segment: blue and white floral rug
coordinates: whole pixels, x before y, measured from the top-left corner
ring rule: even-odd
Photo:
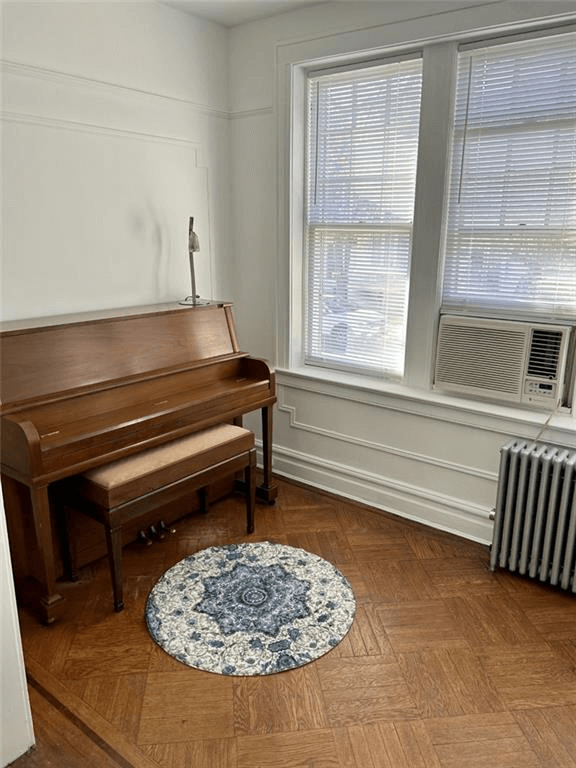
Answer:
[[[355,600],[349,582],[331,563],[302,549],[266,542],[211,547],[189,556],[168,570],[151,590],[146,607],[146,623],[152,638],[170,655],[191,667],[227,675],[266,675],[301,666],[317,659],[338,644],[349,630],[355,614]]]

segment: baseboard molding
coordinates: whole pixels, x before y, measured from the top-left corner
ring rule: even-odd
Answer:
[[[299,453],[274,445],[274,474],[303,483],[357,502],[367,504],[376,509],[484,544],[489,544],[492,537],[492,524],[489,518],[491,510],[459,499],[431,492],[416,485],[410,485],[344,465]]]

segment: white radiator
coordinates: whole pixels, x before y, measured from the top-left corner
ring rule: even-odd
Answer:
[[[501,449],[500,465],[490,565],[491,569],[502,567],[576,593],[576,450],[521,440],[512,440]]]

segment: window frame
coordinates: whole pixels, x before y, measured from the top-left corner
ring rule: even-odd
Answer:
[[[482,137],[483,131],[488,131],[492,141],[506,135],[522,139],[524,135],[532,136],[548,129],[548,123],[556,127],[557,117],[546,121],[542,118],[536,122],[514,121],[510,113],[506,113],[506,122],[484,124],[470,129],[470,137],[467,142],[468,122],[468,110],[470,106],[470,82],[466,83],[466,76],[471,74],[472,58],[476,51],[497,50],[503,46],[526,43],[565,34],[576,35],[576,28],[573,24],[549,30],[539,30],[529,34],[509,35],[463,43],[458,46],[457,69],[461,66],[458,56],[462,55],[463,77],[461,88],[462,105],[461,124],[457,125],[454,114],[451,147],[452,156],[448,170],[451,175],[454,188],[447,186],[445,204],[445,236],[443,246],[443,261],[449,258],[449,231],[452,199],[459,196],[462,184],[476,181],[475,175],[466,176],[464,164],[469,152],[468,144],[482,148],[482,143],[474,144],[474,136]],[[503,319],[570,324],[576,322],[576,311],[553,311],[537,300],[531,309],[526,306],[518,308],[520,304],[527,305],[529,294],[515,304],[510,301],[511,296],[506,294],[500,301],[495,299],[482,301],[469,293],[461,302],[451,295],[442,297],[441,310],[442,314],[479,315]],[[455,229],[452,237],[475,237],[502,238],[514,252],[518,252],[519,225],[483,223],[467,229],[463,226]],[[504,202],[499,211],[509,216],[517,216],[516,212],[512,213],[513,197],[503,196]],[[534,235],[545,243],[549,230],[541,225],[535,225]],[[506,52],[495,56],[496,61],[506,57]],[[508,261],[497,261],[504,268]],[[506,145],[506,163],[510,159]],[[520,48],[521,55],[527,51]]]
[[[385,237],[403,231],[408,235],[407,269],[406,280],[409,287],[410,247],[412,238],[413,222],[409,223],[398,220],[387,222],[369,220],[364,222],[352,220],[349,214],[344,216],[346,222],[333,217],[329,220],[315,221],[313,216],[308,221],[307,210],[312,212],[315,207],[308,198],[308,194],[315,188],[315,180],[310,178],[312,172],[305,161],[304,176],[304,187],[308,179],[308,189],[304,188],[303,229],[303,263],[304,277],[302,289],[304,300],[304,315],[303,328],[304,346],[303,355],[305,365],[349,372],[356,375],[376,376],[383,375],[391,379],[401,380],[402,376],[392,370],[379,372],[377,367],[371,365],[368,357],[365,366],[330,359],[330,353],[319,349],[316,357],[309,349],[314,344],[309,335],[315,325],[311,316],[316,313],[310,311],[310,273],[312,269],[322,271],[324,259],[317,251],[315,260],[310,246],[313,233],[333,233],[334,239],[338,239],[338,232],[352,232],[359,236]],[[397,65],[422,70],[422,55],[420,49],[412,52],[385,56],[349,66],[314,69],[306,73],[306,88],[309,92],[310,81],[320,78],[343,75],[339,83],[346,82],[349,74],[354,76],[357,72],[361,80],[371,80],[371,75],[379,79],[378,69],[382,71],[382,79],[389,83],[389,78],[405,77],[407,73],[388,73],[381,70]],[[305,158],[315,163],[314,168],[318,168],[318,158],[323,155],[313,148],[312,142],[319,136],[313,132],[317,125],[308,122],[304,127]],[[310,110],[314,111],[315,107],[307,98],[305,107],[307,118]],[[364,269],[368,266],[360,256],[360,267]],[[417,155],[418,139],[414,146]],[[320,207],[324,220],[325,210]],[[321,328],[322,317],[317,320]],[[418,103],[418,115],[420,112],[420,103]],[[330,176],[322,174],[323,179]],[[322,275],[320,283],[325,281]],[[316,112],[317,120],[320,113]],[[392,147],[392,142],[386,146]]]
[[[308,72],[332,64],[356,64],[360,66],[374,58],[374,50],[367,56],[359,53],[320,60],[301,60],[289,65],[286,86],[290,96],[287,107],[289,117],[287,134],[291,148],[287,171],[289,187],[286,210],[286,241],[289,245],[289,304],[287,308],[290,334],[279,349],[279,358],[287,370],[302,375],[360,387],[407,394],[413,389],[431,392],[438,323],[440,317],[446,202],[449,180],[458,49],[462,44],[502,44],[519,36],[550,35],[564,32],[575,25],[571,19],[566,22],[547,23],[542,27],[527,22],[520,33],[510,30],[470,33],[428,40],[420,44],[388,46],[380,56],[419,52],[423,60],[422,103],[412,245],[412,264],[408,305],[405,371],[400,385],[387,378],[345,373],[304,364],[303,331],[305,321],[303,295],[305,275],[302,254],[303,241],[305,84]],[[564,324],[575,324],[564,319],[548,318]],[[532,315],[522,319],[535,320]],[[278,136],[282,142],[282,127]]]

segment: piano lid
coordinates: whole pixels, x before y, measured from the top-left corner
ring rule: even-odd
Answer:
[[[240,354],[230,304],[215,304],[189,307],[176,304],[166,304],[68,316],[42,323],[38,320],[3,324],[0,330],[0,391],[3,412],[8,412],[22,404],[87,389],[105,387],[113,382],[133,380],[159,372],[182,369],[215,359]]]

